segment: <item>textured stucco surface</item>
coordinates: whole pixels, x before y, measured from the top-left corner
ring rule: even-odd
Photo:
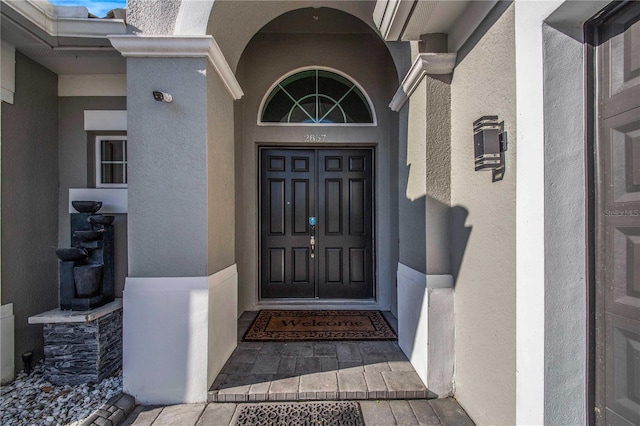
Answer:
[[[213,274],[235,263],[235,181],[233,100],[211,65],[207,63],[207,184],[208,206],[208,275]]]
[[[70,243],[69,188],[83,188],[95,186],[95,167],[94,152],[95,136],[99,134],[110,134],[114,132],[88,132],[84,130],[84,110],[126,110],[126,97],[60,97],[58,101],[59,115],[59,173],[60,179],[58,199],[58,247],[68,247]],[[115,236],[115,261],[116,297],[121,297],[127,272],[127,216],[123,214],[117,214],[114,222]]]
[[[399,165],[398,176],[399,192],[398,203],[399,225],[399,262],[426,275],[426,188],[427,184],[426,179],[426,144],[427,103],[427,91],[425,79],[423,80],[416,89],[402,111],[406,114],[409,125],[407,129],[406,143],[399,143]],[[417,41],[414,46],[417,51]]]
[[[206,33],[214,36],[232,69],[236,69],[242,53],[252,38],[263,26],[279,16],[295,9],[312,7],[316,8],[325,7],[343,11],[356,17],[374,29],[373,18],[373,9],[376,2],[364,1],[294,1],[245,0],[241,1],[229,0],[216,0],[213,5],[211,14]],[[313,23],[309,22],[305,31],[313,32]],[[349,32],[346,28],[342,32]]]
[[[28,325],[28,317],[58,307],[58,291],[57,260],[54,250],[58,243],[58,121],[57,76],[16,51],[16,87],[14,105],[2,103],[2,192],[2,221],[1,225],[2,255],[2,304],[13,303],[15,318],[15,361],[16,371],[23,369],[21,354],[33,350],[35,359],[41,358],[43,341],[42,326]]]
[[[456,337],[456,355],[455,394],[460,403],[477,424],[515,424],[516,351],[515,270],[515,189],[516,129],[514,8],[512,4],[482,37],[455,69],[451,89],[451,151],[452,257],[454,261]],[[482,115],[498,115],[500,120],[504,120],[509,142],[506,158],[506,172],[503,180],[493,183],[490,172],[474,172],[472,123]]]
[[[127,3],[127,23],[129,32],[143,33],[149,35],[164,35],[173,34],[176,20],[181,3],[181,0],[129,0]]]
[[[239,69],[240,82],[246,94],[243,100],[243,145],[237,168],[238,192],[242,199],[239,203],[237,253],[241,310],[253,307],[257,301],[258,289],[257,265],[258,261],[257,160],[258,144],[303,144],[306,134],[326,134],[325,142],[316,146],[376,145],[376,189],[376,228],[377,296],[382,308],[388,308],[395,297],[395,272],[397,265],[397,200],[394,196],[397,185],[397,119],[387,106],[398,84],[392,59],[384,44],[373,34],[340,35],[336,34],[296,34],[260,33],[254,38],[245,51]],[[301,67],[314,65],[329,67],[342,71],[361,84],[371,98],[377,115],[378,125],[361,127],[285,127],[257,125],[258,110],[263,97],[273,83],[279,80],[284,74]]]
[[[207,176],[206,58],[128,58],[127,63],[128,73],[127,88],[129,176],[128,189],[129,204],[128,229],[129,277],[172,277],[207,276],[208,257]],[[173,103],[156,102],[151,95],[153,90],[160,90],[173,95]]]
[[[586,242],[586,192],[577,188],[586,188],[586,182],[583,110],[585,89],[583,71],[584,63],[582,43],[544,24],[543,29],[544,44],[545,148],[545,220],[544,224],[545,242],[545,342],[544,419],[546,424],[586,424],[585,399],[587,392],[587,313]]]
[[[426,186],[426,274],[451,274],[449,223],[451,186],[451,135],[451,118],[450,109],[451,101],[450,86],[449,82],[426,76],[425,81],[427,93],[426,130],[426,166],[425,170]]]
[[[449,227],[450,183],[450,87],[448,83],[426,76],[413,93],[407,105],[409,127],[406,147],[401,143],[399,147],[399,262],[425,274],[450,274]]]

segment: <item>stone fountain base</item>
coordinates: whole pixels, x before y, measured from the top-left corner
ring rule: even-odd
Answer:
[[[73,385],[90,382],[97,383],[115,372],[122,367],[122,298],[95,309],[83,312],[55,309],[29,318],[29,324],[43,324],[45,364],[45,377],[52,383],[58,385]]]

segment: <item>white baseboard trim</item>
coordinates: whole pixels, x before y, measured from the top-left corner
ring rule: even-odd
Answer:
[[[455,329],[453,279],[450,275],[427,275],[399,263],[397,276],[398,290],[398,343],[429,390],[441,397],[451,396],[453,389],[453,377],[455,361]]]
[[[406,278],[417,283],[424,282],[425,287],[430,288],[453,288],[454,285],[453,276],[449,274],[425,274],[398,262],[398,267],[397,272]]]
[[[0,381],[3,383],[8,382],[13,380],[15,376],[14,352],[15,348],[15,317],[13,311],[13,304],[11,303],[0,306],[0,356],[1,372]]]
[[[124,291],[123,358],[123,390],[142,404],[169,404],[206,402],[208,389],[231,353],[235,349],[237,336],[237,277],[236,264],[207,277],[161,277],[127,278]]]
[[[209,292],[208,353],[207,378],[207,390],[208,390],[237,345],[238,291],[238,276],[236,263],[214,274],[209,277]]]

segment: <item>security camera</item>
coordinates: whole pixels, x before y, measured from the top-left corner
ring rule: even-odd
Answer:
[[[161,102],[166,102],[168,103],[172,102],[172,96],[171,94],[158,91],[153,91],[153,95],[155,100]]]

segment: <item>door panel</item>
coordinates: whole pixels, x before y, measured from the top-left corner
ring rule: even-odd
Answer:
[[[373,158],[371,149],[262,149],[261,154],[261,229],[260,233],[261,249],[261,298],[319,298],[364,299],[373,297],[374,280],[373,245]],[[315,252],[310,243],[309,217],[317,217]]]
[[[607,314],[606,319],[607,325],[606,362],[609,369],[606,380],[607,424],[637,424],[640,417],[640,322],[616,315]],[[620,422],[618,418],[625,419],[630,423]]]
[[[268,298],[292,297],[297,298],[312,298],[315,294],[315,276],[314,263],[309,261],[309,228],[308,219],[310,212],[315,210],[315,155],[313,150],[262,150],[261,155],[261,262],[261,297]]]
[[[596,292],[598,311],[596,317],[597,344],[596,349],[596,400],[598,424],[640,424],[640,35],[640,4],[632,2],[605,20],[599,31],[599,44],[596,50],[597,60],[598,115],[596,172],[597,176],[597,275]]]
[[[634,99],[640,98],[640,51],[640,26],[637,21],[634,9],[638,6],[633,4],[610,18],[603,28],[601,37],[605,41],[600,52],[601,63],[599,85],[600,85],[601,111],[602,117],[610,117],[638,106]]]
[[[360,299],[373,297],[373,243],[372,154],[371,150],[348,150],[319,150],[318,175],[319,196],[318,201],[320,206],[325,206],[325,218],[319,218],[318,235],[318,248],[319,276],[318,289],[320,298],[331,298]]]
[[[292,180],[292,189],[293,193],[292,197],[293,201],[293,235],[308,235],[309,231],[308,226],[308,218],[310,215],[309,207],[310,189],[310,184],[309,180]]]

